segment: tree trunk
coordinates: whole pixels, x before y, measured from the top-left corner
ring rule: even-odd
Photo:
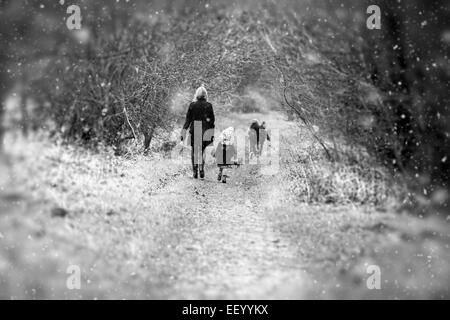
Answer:
[[[5,104],[7,89],[5,85],[6,76],[5,78],[4,75],[0,73],[0,155],[3,155],[4,151],[4,135],[5,131],[4,124]]]
[[[2,155],[4,151],[4,126],[3,122],[4,116],[4,106],[3,95],[4,94],[0,93],[0,100],[1,98],[0,105],[0,155]]]
[[[154,127],[152,127],[152,128],[144,133],[144,151],[147,151],[149,149],[151,141],[153,137],[154,133]]]
[[[28,98],[27,94],[23,93],[20,98],[21,99],[20,103],[21,113],[21,129],[24,136],[28,136],[29,130],[29,116],[27,106],[27,102]]]

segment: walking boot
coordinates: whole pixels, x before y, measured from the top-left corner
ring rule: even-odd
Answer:
[[[204,165],[200,165],[200,178],[203,179],[204,179],[205,175],[204,169]]]
[[[198,167],[199,166],[195,165],[193,167],[193,177],[194,179],[198,179]]]

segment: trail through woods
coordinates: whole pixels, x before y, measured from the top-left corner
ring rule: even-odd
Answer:
[[[433,220],[425,221],[364,206],[309,205],[291,198],[285,187],[286,179],[281,172],[268,175],[263,166],[249,165],[232,170],[227,185],[216,181],[217,169],[209,162],[205,180],[194,180],[190,175],[189,165],[176,164],[172,159],[141,156],[129,159],[90,154],[75,160],[78,151],[43,143],[10,138],[9,148],[13,161],[8,170],[11,187],[1,192],[0,237],[0,298],[47,298],[230,299],[387,298],[448,297],[448,233]],[[299,128],[281,113],[273,110],[263,114],[230,114],[222,119],[224,125],[244,126],[253,118],[260,118],[287,134]],[[369,290],[366,283],[369,275],[366,268],[377,264],[381,269],[381,290]],[[70,266],[80,267],[81,289],[70,289],[67,283],[71,276]],[[298,142],[306,146],[311,143],[305,132],[305,140]]]

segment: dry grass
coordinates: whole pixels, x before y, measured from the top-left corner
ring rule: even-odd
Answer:
[[[326,204],[359,204],[381,206],[385,205],[401,195],[401,187],[393,183],[393,179],[387,171],[381,167],[377,167],[361,151],[358,155],[353,154],[351,160],[347,157],[341,157],[339,161],[331,162],[323,156],[319,146],[315,145],[311,139],[305,139],[304,133],[295,137],[285,138],[286,147],[283,151],[283,172],[288,182],[287,187],[294,196],[307,203]]]
[[[196,241],[222,254],[230,242],[229,237],[240,233],[239,216],[253,225],[255,219],[263,214],[239,203],[231,205],[239,211],[223,215],[220,184],[215,189],[206,183],[187,192],[192,185],[189,179],[180,179],[190,165],[157,155],[145,156],[131,149],[121,157],[114,156],[111,150],[96,152],[73,146],[62,146],[38,137],[30,140],[8,137],[7,146],[12,159],[6,171],[1,168],[0,219],[0,299],[75,298],[165,298],[181,287],[170,287],[177,281],[193,281],[192,273],[199,272],[204,282],[203,268],[192,249],[181,251],[185,246]],[[285,239],[291,248],[301,256],[300,263],[319,283],[310,297],[327,298],[399,298],[448,298],[449,260],[448,223],[395,215],[390,211],[375,210],[373,203],[385,204],[396,192],[385,172],[361,165],[363,158],[353,162],[348,159],[333,163],[327,162],[321,155],[321,150],[301,131],[301,137],[293,136],[294,143],[282,145],[282,174],[275,176],[277,183],[263,185],[273,192],[264,197],[271,206],[263,206],[276,239]],[[367,264],[381,266],[384,289],[378,292],[368,291],[365,283]],[[67,267],[74,264],[83,269],[83,291],[71,291],[66,288]],[[248,183],[234,186],[226,192],[242,193],[242,202],[253,182],[262,178],[248,172],[242,181]],[[51,214],[56,207],[67,210],[66,218],[55,217]],[[238,237],[232,253],[243,252],[243,242]],[[296,201],[284,201],[284,186]],[[253,235],[258,238],[264,235],[256,228]],[[217,259],[208,250],[203,257]],[[219,262],[230,261],[228,256],[221,256]],[[200,235],[210,236],[209,240],[199,239]],[[243,123],[253,116],[246,114]],[[181,280],[174,280],[173,275],[181,276]],[[182,184],[171,188],[172,182]],[[169,189],[160,188],[168,183]],[[380,188],[377,194],[372,188]],[[249,211],[241,214],[244,207]]]
[[[150,248],[157,248],[158,239],[153,239],[153,231],[156,225],[164,220],[159,209],[148,203],[152,194],[184,173],[187,166],[181,162],[164,158],[158,155],[148,156],[130,153],[117,158],[112,150],[92,151],[79,147],[57,144],[39,136],[29,139],[8,136],[6,143],[9,156],[9,164],[2,167],[0,200],[0,299],[102,298],[107,291],[111,297],[118,293],[124,296],[143,295],[156,296],[145,284],[141,286],[143,293],[137,293],[121,284],[121,292],[117,292],[117,287],[112,278],[130,277],[126,270],[133,269],[136,261],[145,260]],[[84,286],[82,292],[71,291],[66,288],[67,267],[73,264],[81,266],[84,271],[89,270],[89,278],[83,277]],[[55,216],[54,212],[64,213],[65,217]],[[137,243],[143,247],[132,246]],[[142,237],[145,241],[136,241]]]

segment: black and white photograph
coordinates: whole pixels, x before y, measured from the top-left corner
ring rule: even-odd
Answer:
[[[269,301],[332,300],[448,300],[450,291],[450,0],[0,0],[0,300],[122,300],[179,301],[170,311],[179,319],[277,316]]]

